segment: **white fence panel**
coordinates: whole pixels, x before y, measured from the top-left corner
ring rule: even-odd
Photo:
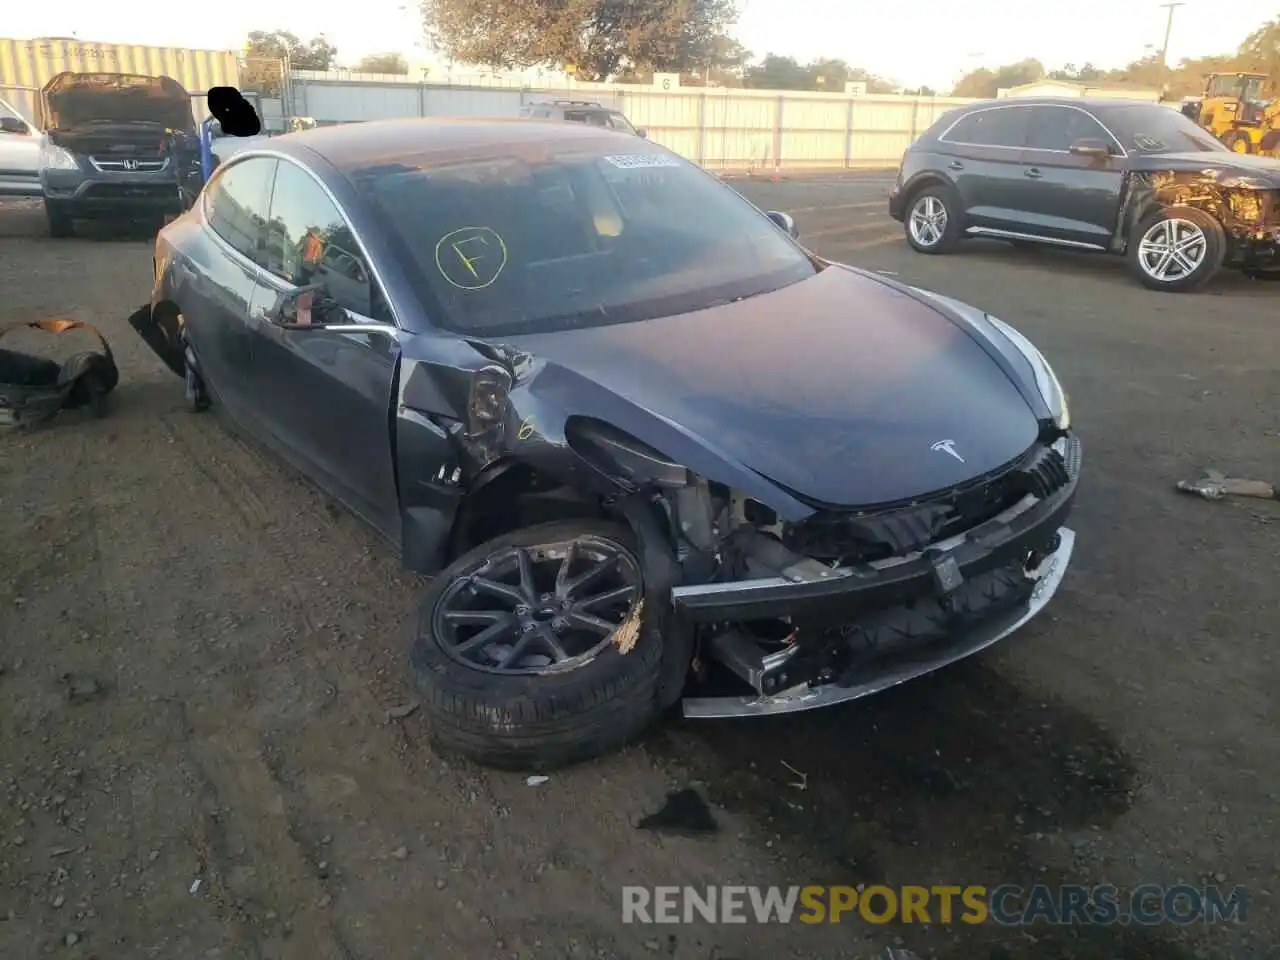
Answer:
[[[578,83],[532,88],[498,82],[465,84],[422,83],[407,77],[380,77],[294,72],[291,83],[290,115],[312,116],[322,124],[417,116],[515,117],[524,104],[551,99],[590,100],[623,111],[636,126],[646,128],[651,139],[706,167],[730,169],[754,168],[769,169],[881,167],[895,165],[912,141],[947,111],[970,101],[961,99],[878,96],[688,87],[665,92],[647,85]]]

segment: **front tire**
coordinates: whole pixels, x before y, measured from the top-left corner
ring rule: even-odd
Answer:
[[[633,741],[660,713],[658,694],[663,647],[656,617],[643,611],[644,583],[634,535],[627,526],[593,519],[549,522],[500,536],[468,552],[435,577],[420,602],[410,656],[412,674],[431,724],[430,737],[438,752],[464,756],[483,765],[505,769],[550,770],[610,753]],[[602,564],[593,576],[575,587],[574,583]]]
[[[908,243],[915,251],[926,254],[938,254],[950,252],[958,245],[961,235],[961,205],[955,191],[948,186],[929,186],[913,196],[904,219],[904,230]]]
[[[1196,208],[1184,206],[1170,206],[1159,211],[1140,222],[1131,235],[1127,257],[1131,271],[1142,284],[1150,289],[1171,292],[1188,292],[1200,288],[1218,273],[1225,259],[1226,241],[1224,230],[1215,218]]]
[[[58,239],[74,237],[75,232],[74,221],[68,208],[58,201],[46,199],[44,204],[48,229],[51,238]]]
[[[184,366],[184,402],[188,411],[192,413],[199,413],[209,409],[210,401],[202,376],[187,362]]]

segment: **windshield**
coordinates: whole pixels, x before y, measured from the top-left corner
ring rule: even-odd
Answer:
[[[1241,98],[1247,101],[1261,101],[1263,98],[1262,94],[1265,78],[1261,77],[1250,77],[1243,80]]]
[[[1131,105],[1109,106],[1098,111],[1099,115],[1119,138],[1128,152],[1151,155],[1196,152],[1229,152],[1222,142],[1177,110],[1163,105]]]
[[[818,268],[775,224],[736,193],[690,163],[664,151],[628,152],[629,144],[622,142],[597,151],[535,160],[506,156],[425,170],[402,161],[360,171],[356,177],[408,264],[419,296],[439,325],[471,336],[512,335],[640,320],[687,312],[775,290],[814,274]]]

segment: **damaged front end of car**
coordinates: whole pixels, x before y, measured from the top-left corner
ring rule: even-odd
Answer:
[[[1073,501],[1080,468],[1080,444],[1074,436],[1063,436],[1050,443],[1039,443],[1007,468],[924,500],[858,511],[818,510],[804,521],[763,523],[749,518],[768,508],[730,495],[724,508],[728,534],[716,547],[723,561],[716,575],[701,583],[684,582],[672,591],[677,614],[703,627],[702,658],[728,669],[743,691],[686,697],[683,712],[690,717],[725,717],[794,712],[860,698],[943,667],[996,643],[1036,615],[1057,591],[1074,547],[1074,534],[1063,525]]]
[[[1202,169],[1157,169],[1158,157],[1145,162],[1152,169],[1139,169],[1129,176],[1124,190],[1118,227],[1111,246],[1118,252],[1125,252],[1137,225],[1156,209],[1190,207],[1207,213],[1221,225],[1225,242],[1223,264],[1251,275],[1274,275],[1280,271],[1280,165],[1253,173],[1243,168],[1207,165]],[[1268,162],[1259,158],[1251,158],[1261,166]]]
[[[574,508],[622,520],[635,532],[644,573],[644,616],[660,630],[664,647],[660,698],[666,706],[682,698],[686,717],[750,716],[803,710],[863,697],[965,658],[1007,636],[1039,612],[1058,588],[1072,553],[1074,534],[1064,526],[1080,475],[1080,447],[1064,415],[1059,426],[1047,419],[1035,445],[994,472],[912,501],[839,509],[817,504],[720,454],[711,441],[626,403],[605,389],[594,394],[576,374],[515,347],[465,340],[451,363],[403,361],[398,436],[406,564],[429,574],[497,530],[530,523],[526,515],[498,517],[521,501],[543,500],[555,518]],[[427,479],[420,464],[442,463]]]

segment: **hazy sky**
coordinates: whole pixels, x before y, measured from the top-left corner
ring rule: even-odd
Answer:
[[[910,86],[950,87],[963,72],[981,63],[996,65],[1034,55],[1052,70],[1067,62],[1118,66],[1143,56],[1146,44],[1160,47],[1167,13],[1153,0],[916,0],[864,3],[853,0],[739,0],[741,14],[736,36],[757,55],[770,51],[804,60],[820,56],[837,57]],[[52,5],[14,1],[5,12],[2,31],[9,37],[74,36],[88,40],[239,50],[249,29],[287,29],[305,38],[324,32],[338,48],[340,60],[350,64],[366,53],[398,50],[417,60],[431,59],[420,45],[415,0],[361,0],[357,3],[316,0],[220,0],[216,3],[186,3],[178,14],[172,0],[136,0],[125,4],[86,0],[64,0]],[[1170,60],[1231,51],[1252,28],[1280,14],[1280,0],[1189,0],[1175,11]]]

